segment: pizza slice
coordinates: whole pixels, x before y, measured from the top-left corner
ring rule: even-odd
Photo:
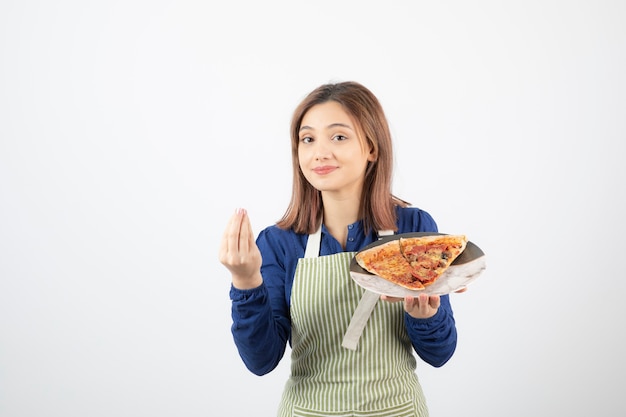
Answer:
[[[413,275],[411,266],[400,250],[399,240],[395,239],[390,241],[359,252],[355,256],[356,261],[361,267],[369,272],[398,285],[415,290],[420,290],[425,288],[417,278]]]
[[[468,243],[465,235],[430,235],[417,237],[401,237],[359,252],[355,256],[357,263],[365,270],[395,284],[411,290],[423,290],[427,286],[432,285],[449,267],[452,263],[463,251]]]
[[[434,235],[430,236],[401,238],[399,240],[400,251],[411,267],[411,273],[415,277],[425,286],[431,285],[447,270],[452,263],[464,250],[467,244],[467,239],[465,235]]]

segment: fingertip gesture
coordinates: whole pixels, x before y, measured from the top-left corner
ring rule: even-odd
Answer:
[[[238,208],[230,219],[224,232],[220,246],[219,255],[220,262],[231,272],[234,285],[239,288],[252,288],[258,286],[261,282],[260,269],[262,262],[261,254],[256,244],[250,221],[246,210],[242,208]]]

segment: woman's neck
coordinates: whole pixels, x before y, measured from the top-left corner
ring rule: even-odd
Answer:
[[[341,245],[344,250],[346,246],[348,230],[347,227],[359,220],[358,216],[360,203],[359,199],[350,198],[344,199],[336,199],[323,196],[323,203],[324,207],[323,222],[329,232]]]

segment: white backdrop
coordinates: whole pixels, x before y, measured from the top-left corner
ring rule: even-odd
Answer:
[[[395,193],[433,214],[443,233],[464,232],[488,254],[488,269],[467,293],[451,295],[459,332],[458,352],[439,370],[420,362],[417,369],[433,416],[614,416],[626,413],[622,392],[626,382],[623,248],[626,178],[626,3],[619,1],[315,1],[230,2],[135,0],[80,1],[6,0],[0,3],[0,416],[273,416],[288,372],[288,357],[275,372],[260,378],[245,370],[230,336],[229,275],[217,260],[218,243],[227,220],[237,206],[249,209],[256,232],[277,220],[287,207],[291,184],[288,127],[292,109],[311,89],[327,81],[354,80],[365,84],[381,99],[389,118],[396,146]]]

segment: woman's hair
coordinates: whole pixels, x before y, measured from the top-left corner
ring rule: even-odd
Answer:
[[[376,160],[367,164],[358,217],[363,220],[364,229],[367,234],[371,230],[397,230],[395,205],[407,206],[408,203],[394,196],[391,191],[393,164],[392,142],[388,123],[381,105],[379,101],[370,90],[357,82],[342,82],[321,85],[306,96],[293,113],[290,132],[291,136],[293,175],[293,187],[291,201],[283,217],[277,222],[277,226],[286,229],[292,228],[295,232],[310,234],[315,232],[319,226],[323,212],[321,193],[308,182],[301,171],[298,158],[299,132],[302,120],[307,112],[316,105],[331,101],[338,102],[357,124],[366,146],[371,148]]]

